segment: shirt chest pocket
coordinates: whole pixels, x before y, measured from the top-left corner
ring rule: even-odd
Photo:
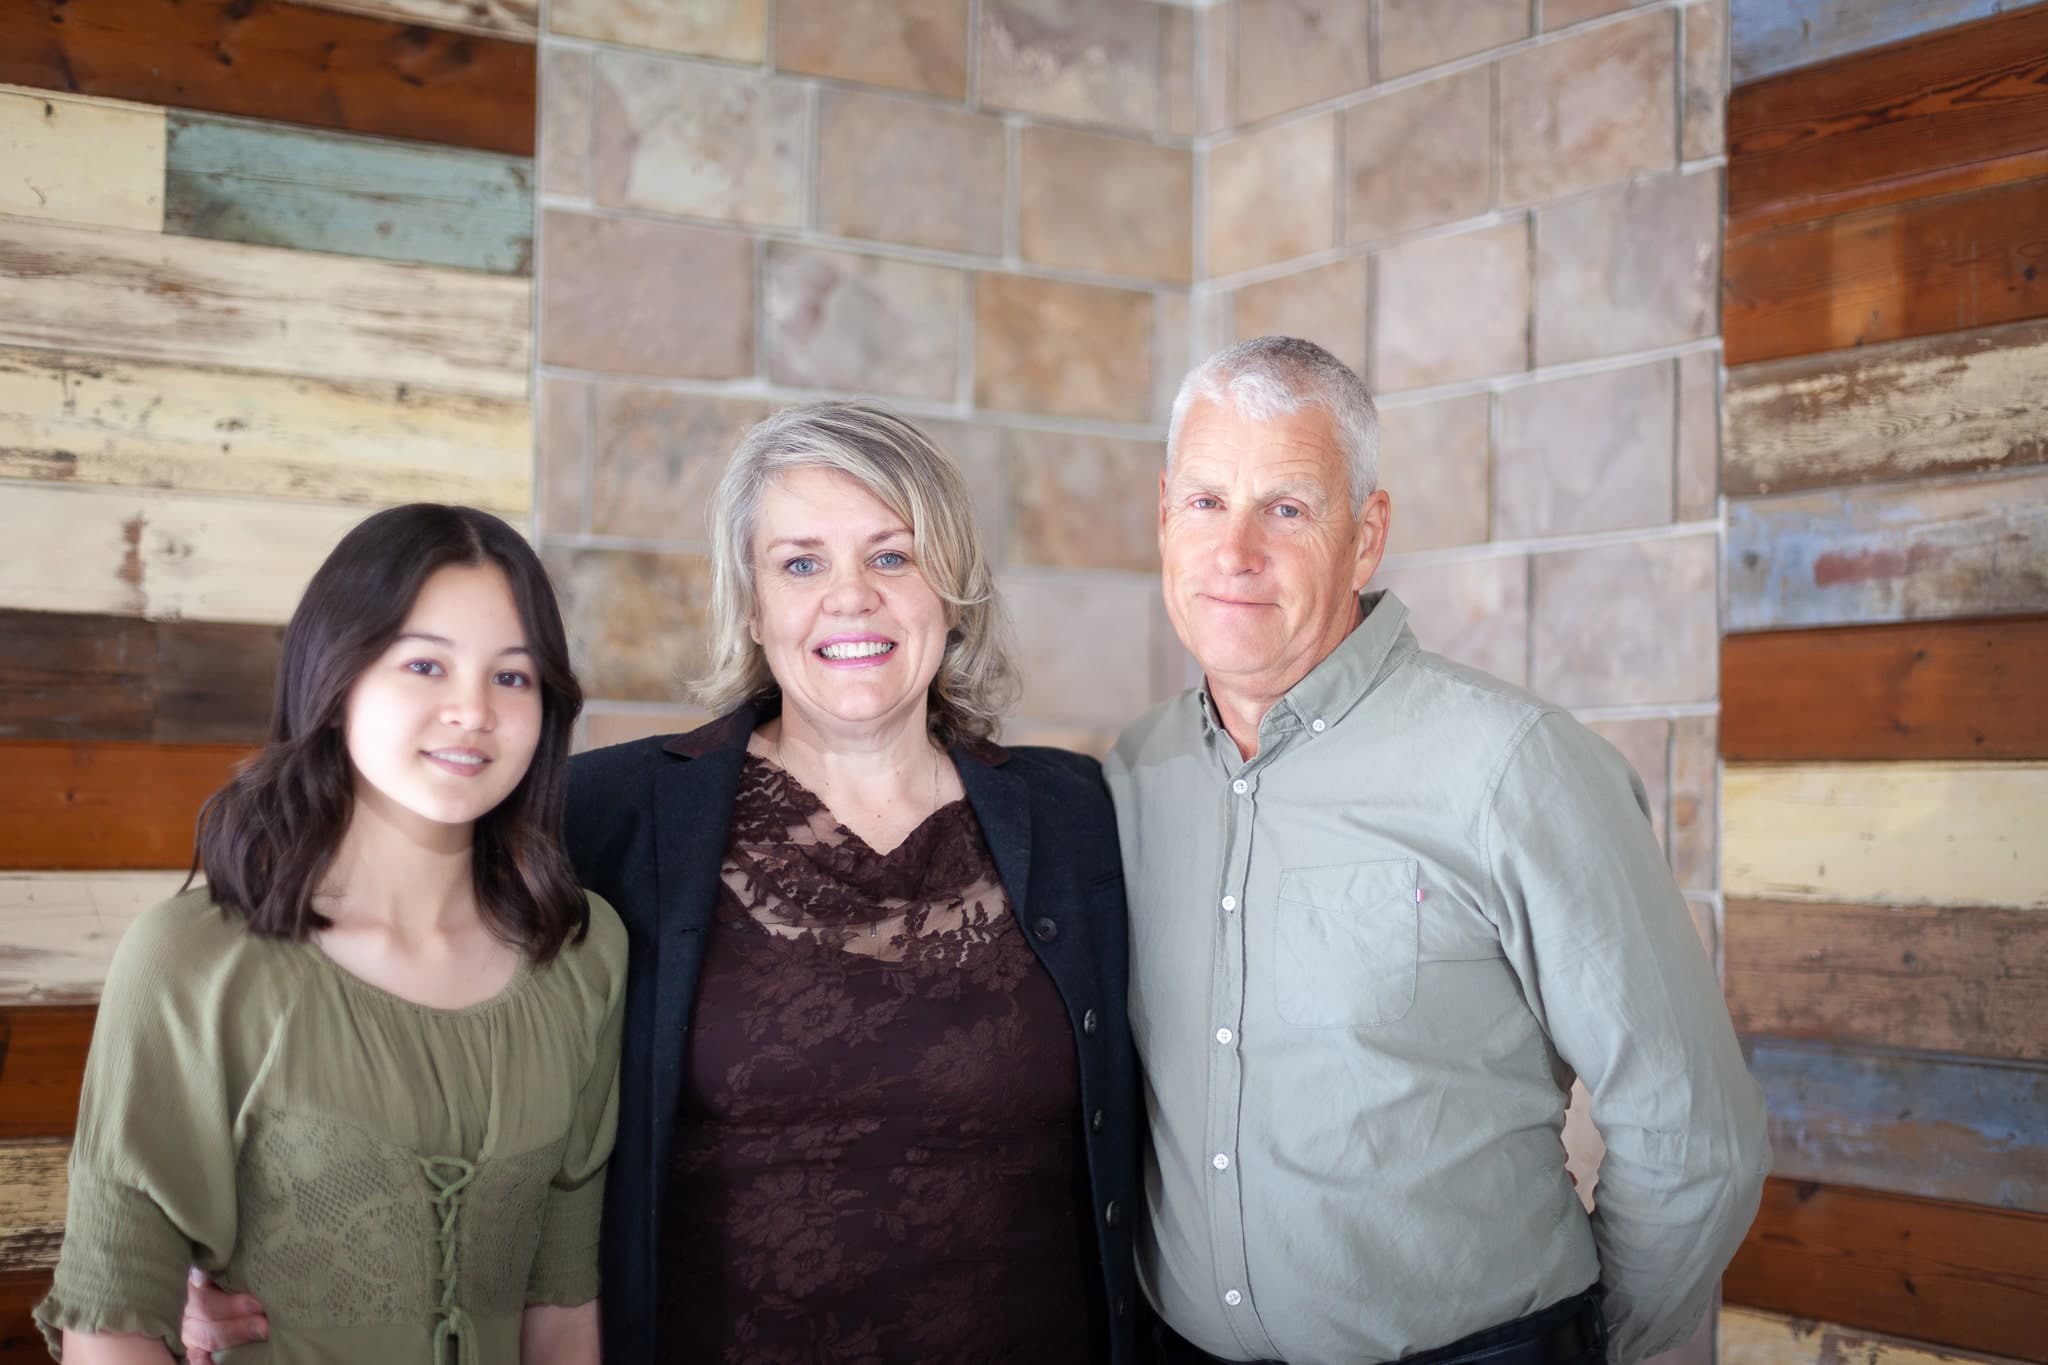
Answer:
[[[1279,1016],[1288,1025],[1313,1028],[1368,1027],[1400,1020],[1414,1004],[1417,977],[1419,920],[1416,896],[1420,869],[1413,858],[1288,869],[1282,875],[1275,923],[1274,986]]]

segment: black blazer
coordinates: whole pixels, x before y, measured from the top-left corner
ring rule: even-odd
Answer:
[[[626,924],[630,946],[617,1139],[608,1171],[602,1237],[604,1355],[609,1363],[653,1365],[664,1356],[657,1338],[658,1228],[695,996],[748,735],[773,711],[748,706],[687,735],[643,739],[580,755],[572,762],[566,828],[568,847],[583,885],[607,898]],[[1028,942],[1052,977],[1067,1008],[1081,1065],[1081,1123],[1102,1273],[1102,1297],[1090,1316],[1110,1325],[1113,1365],[1134,1363],[1139,1300],[1132,1248],[1133,1220],[1139,1216],[1137,1067],[1126,1012],[1128,940],[1116,825],[1097,761],[1065,750],[958,745],[951,755]]]

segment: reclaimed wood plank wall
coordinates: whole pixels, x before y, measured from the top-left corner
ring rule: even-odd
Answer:
[[[1723,1365],[2048,1361],[2048,860],[2048,377],[2048,6],[1962,0],[1734,0],[1724,276],[1726,568],[1721,708],[1723,947],[1728,1004],[1769,1109],[1775,1170],[1758,1220],[1724,1282]]]
[[[0,383],[0,771],[7,773],[0,813],[0,1362],[45,1358],[27,1313],[46,1285],[62,1226],[63,1166],[101,981],[123,929],[185,880],[197,807],[266,732],[282,626],[312,569],[346,530],[378,507],[425,499],[479,505],[524,525],[532,507],[530,362],[537,3],[525,0],[20,0],[0,15]]]

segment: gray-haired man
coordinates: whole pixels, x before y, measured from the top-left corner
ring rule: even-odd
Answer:
[[[1133,938],[1131,1005],[1153,1128],[1139,1274],[1165,1322],[1164,1359],[1363,1365],[1384,1361],[1548,1365],[1633,1360],[1683,1339],[1754,1214],[1767,1161],[1761,1094],[1746,1074],[1717,985],[1651,830],[1641,785],[1614,751],[1555,706],[1419,649],[1396,597],[1363,591],[1385,551],[1391,500],[1374,486],[1377,415],[1358,377],[1310,342],[1267,337],[1223,351],[1189,376],[1176,402],[1159,505],[1167,610],[1206,680],[1131,726],[1106,764],[1122,834]],[[1595,1215],[1584,1215],[1565,1169],[1560,1134],[1572,1073],[1585,1078],[1607,1147]]]

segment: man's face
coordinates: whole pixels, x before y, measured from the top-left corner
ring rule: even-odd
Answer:
[[[1160,541],[1166,606],[1178,635],[1201,665],[1211,685],[1244,697],[1277,698],[1337,647],[1357,621],[1356,595],[1370,578],[1383,552],[1390,503],[1385,492],[1375,492],[1360,513],[1354,513],[1346,467],[1329,414],[1315,405],[1266,421],[1247,420],[1231,404],[1200,400],[1185,415],[1172,469],[1161,480]]]

